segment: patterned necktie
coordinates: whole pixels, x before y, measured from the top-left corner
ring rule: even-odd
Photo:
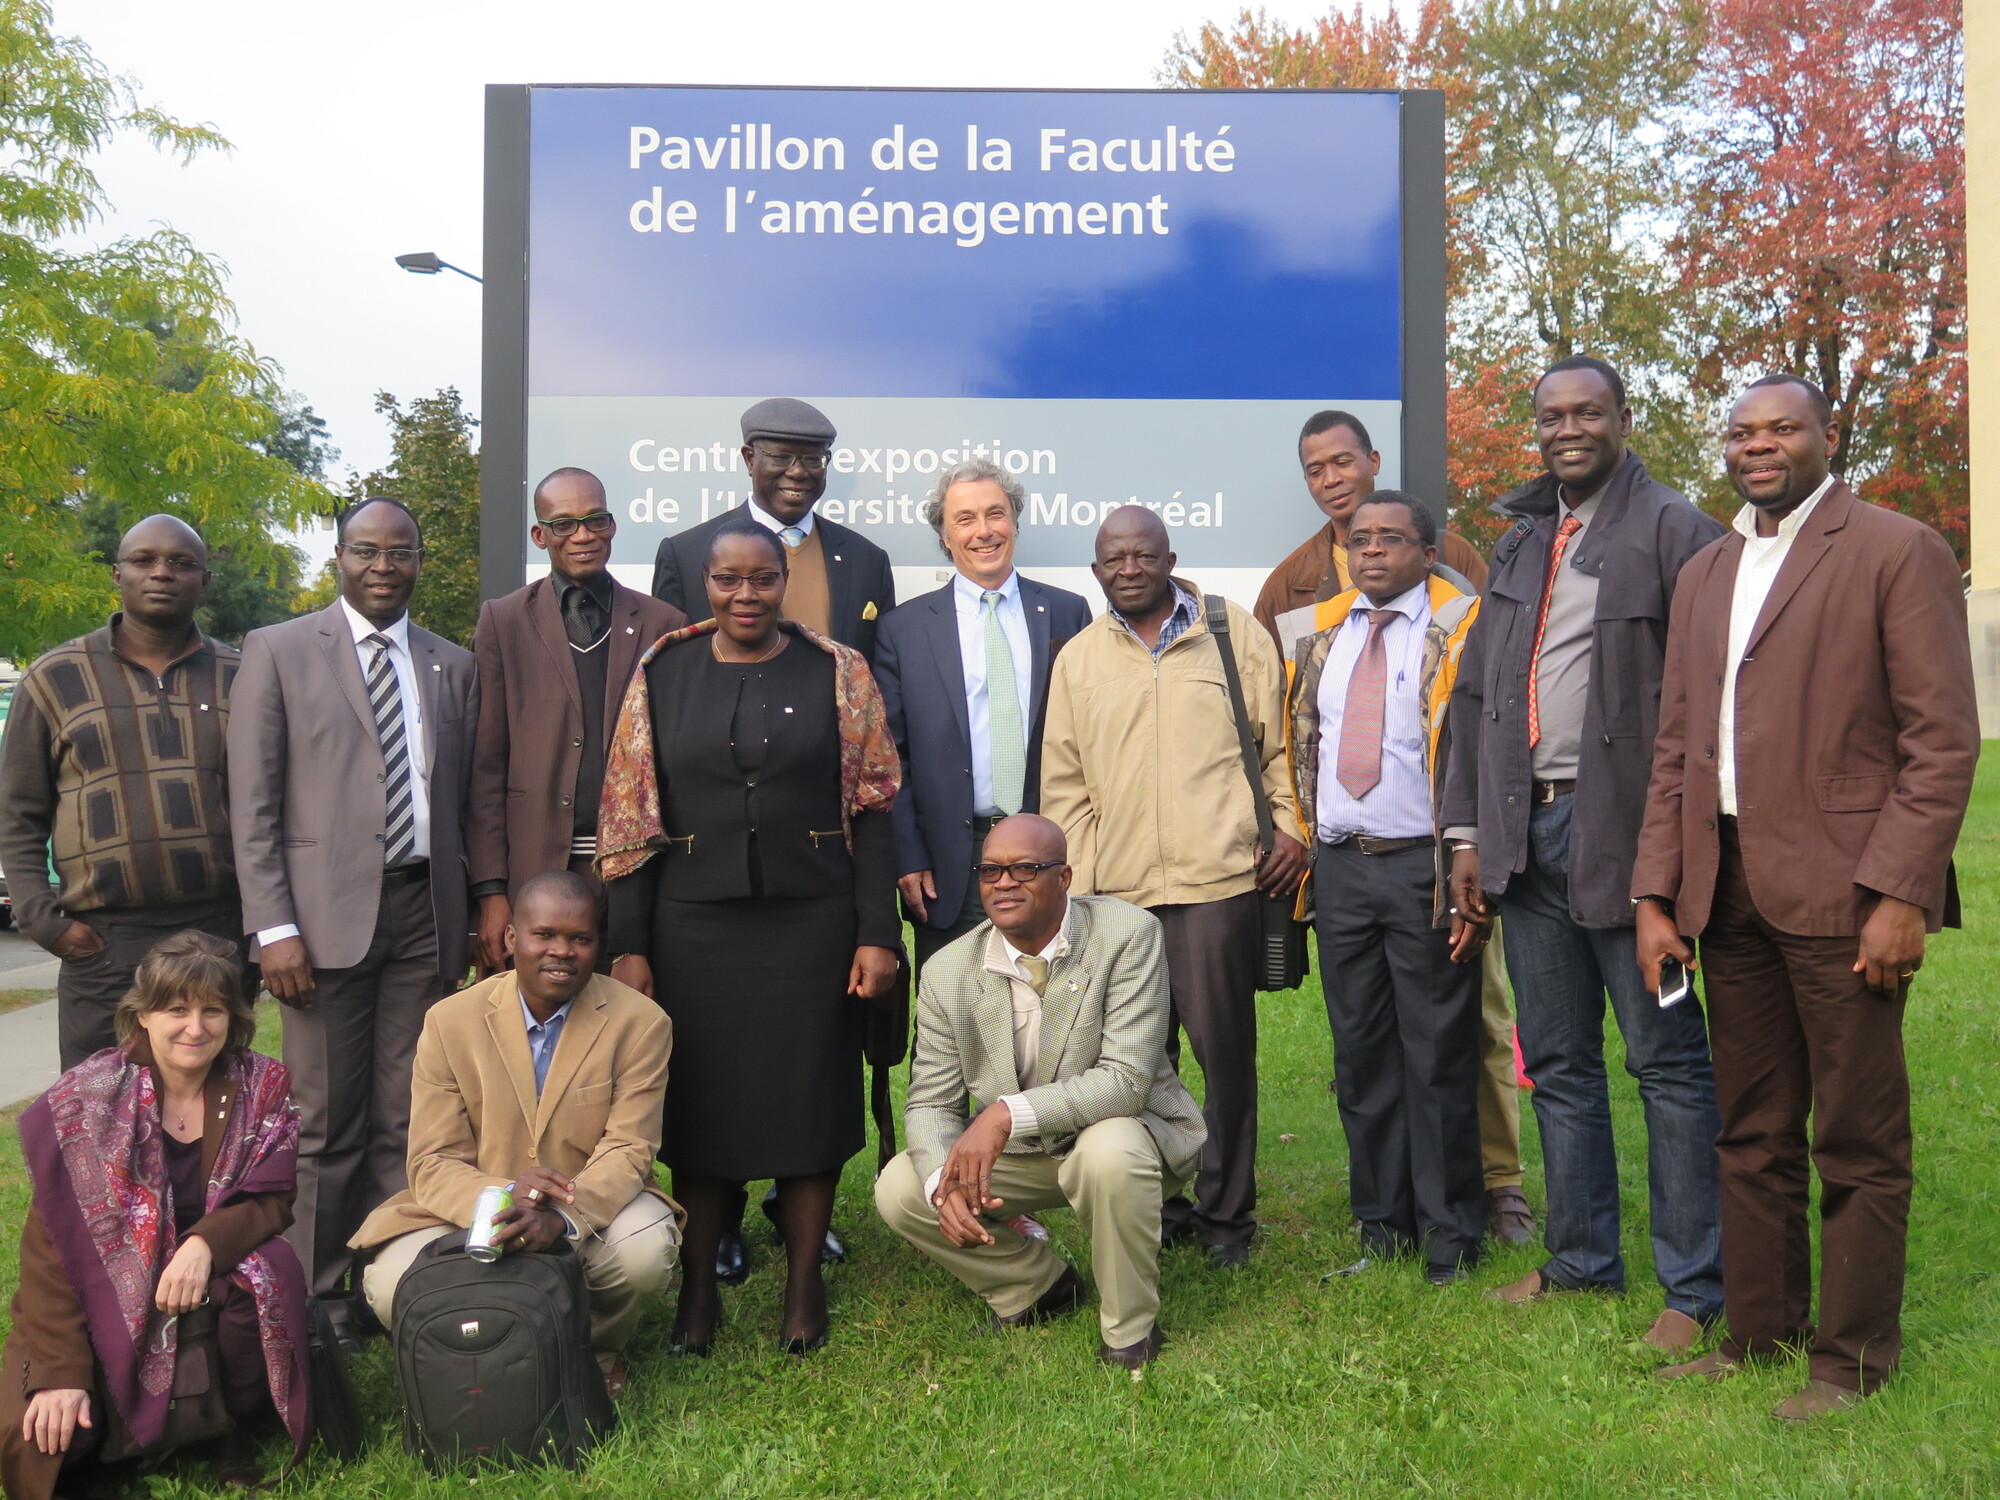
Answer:
[[[1572,513],[1564,517],[1556,531],[1531,654],[1528,673],[1528,740],[1530,749],[1537,745],[1541,736],[1538,695],[1538,670],[1556,577],[1570,540],[1583,525]]]
[[[806,534],[803,529],[795,526],[788,526],[781,529],[779,535],[788,549],[796,549],[802,546],[806,538]]]
[[[571,645],[580,649],[588,650],[603,636],[605,625],[602,609],[588,590],[579,585],[570,585],[563,591],[561,611],[564,619],[566,635]]]
[[[1045,995],[1050,965],[1049,960],[1038,956],[1020,955],[1016,961],[1019,967],[1027,973],[1031,985],[1038,996]]]
[[[406,860],[414,848],[414,817],[410,764],[400,688],[389,653],[390,642],[386,636],[374,632],[363,640],[374,652],[369,668],[367,686],[385,767],[385,808],[384,865],[393,867]]]
[[[1387,680],[1384,634],[1388,624],[1399,617],[1397,610],[1375,609],[1367,611],[1370,622],[1369,634],[1348,682],[1336,766],[1336,779],[1352,798],[1359,800],[1379,783]]]
[[[1004,595],[995,590],[982,592],[988,709],[989,759],[995,806],[1005,815],[1021,811],[1025,781],[1025,746],[1014,659],[997,611]]]

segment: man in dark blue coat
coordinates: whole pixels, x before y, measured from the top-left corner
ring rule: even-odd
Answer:
[[[1051,662],[1064,643],[1090,622],[1090,608],[1081,596],[1023,578],[1012,563],[1025,496],[1019,481],[989,461],[975,458],[942,471],[923,512],[957,571],[949,584],[898,607],[880,620],[873,665],[903,762],[903,789],[894,807],[901,892],[914,929],[918,970],[938,951],[985,919],[973,867],[985,836],[1002,816],[1037,811],[1042,727]]]

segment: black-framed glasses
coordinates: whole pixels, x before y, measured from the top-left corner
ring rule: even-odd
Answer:
[[[385,560],[396,566],[407,566],[421,559],[427,550],[423,547],[394,547],[384,548],[368,543],[351,544],[339,543],[337,549],[368,566],[379,560]]]
[[[775,569],[748,574],[738,574],[723,572],[709,574],[709,583],[724,593],[733,593],[747,581],[754,589],[761,591],[777,588],[784,575]]]
[[[1016,862],[1007,864],[981,863],[974,867],[978,880],[983,884],[997,884],[1004,872],[1018,884],[1030,883],[1046,871],[1061,868],[1066,861],[1055,860],[1036,862]]]
[[[568,538],[581,526],[596,535],[608,534],[614,529],[616,522],[615,517],[610,511],[600,511],[577,517],[556,517],[539,523],[544,530],[559,538]]]
[[[830,455],[826,452],[795,454],[786,454],[753,445],[753,450],[760,460],[781,471],[788,471],[795,466],[810,474],[823,473],[828,466]]]

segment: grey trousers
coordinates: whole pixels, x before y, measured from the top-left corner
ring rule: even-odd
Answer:
[[[406,1158],[414,1055],[425,1015],[443,992],[429,882],[422,879],[383,889],[374,937],[360,964],[344,969],[315,969],[316,988],[307,1007],[286,1010],[282,1051],[302,1118],[294,1218],[287,1237],[303,1264],[309,1291],[321,1295],[340,1292],[355,1259],[346,1242],[369,1212],[407,1185]]]
[[[1183,1027],[1205,1079],[1204,1119],[1208,1130],[1192,1204],[1178,1192],[1163,1205],[1162,1237],[1192,1236],[1209,1245],[1248,1245],[1255,1235],[1255,1159],[1257,1142],[1256,993],[1261,925],[1255,890],[1219,901],[1148,908],[1163,924],[1172,1002],[1168,1051],[1178,1065],[1178,1036]]]
[[[120,922],[101,913],[81,913],[76,915],[106,943],[99,952],[80,959],[62,959],[57,983],[59,1062],[65,1072],[98,1051],[115,1044],[114,1017],[118,1004],[131,988],[140,962],[159,941],[174,933],[193,928],[234,945],[240,957],[244,949],[240,915],[235,910],[219,915],[210,912],[190,921],[143,925]],[[254,973],[246,979],[246,994],[254,993]]]

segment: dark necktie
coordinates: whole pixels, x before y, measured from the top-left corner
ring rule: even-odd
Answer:
[[[1359,800],[1379,783],[1380,774],[1387,677],[1384,632],[1389,623],[1398,618],[1398,611],[1386,609],[1369,610],[1370,631],[1349,680],[1343,713],[1335,777],[1352,798]]]
[[[588,649],[600,639],[605,629],[604,613],[596,600],[582,585],[570,585],[563,591],[562,608],[566,634],[570,643],[579,649]]]
[[[385,802],[384,865],[393,867],[405,861],[414,848],[414,813],[410,763],[400,688],[390,654],[390,643],[385,635],[375,632],[364,639],[374,652],[369,668],[367,686],[384,764]]]

